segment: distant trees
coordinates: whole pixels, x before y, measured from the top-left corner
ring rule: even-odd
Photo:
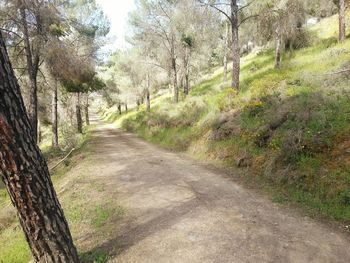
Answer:
[[[293,39],[297,39],[303,32],[302,27],[305,21],[306,14],[303,2],[296,0],[291,0],[283,1],[277,0],[279,1],[270,1],[262,6],[258,20],[259,30],[261,36],[267,41],[274,39],[275,43],[275,68],[280,68],[281,64],[282,52],[287,43],[291,47],[295,44]]]
[[[50,34],[50,25],[53,24],[57,17],[57,13],[54,9],[50,8],[48,1],[34,1],[18,0],[14,1],[8,0],[4,0],[1,7],[0,14],[2,18],[1,23],[1,27],[7,32],[7,36],[13,41],[14,45],[13,51],[16,59],[20,61],[25,65],[23,69],[27,73],[29,85],[29,98],[27,108],[30,121],[33,128],[33,134],[36,140],[37,139],[38,117],[38,74],[43,61],[43,55],[45,48],[45,44]]]
[[[68,79],[77,72],[68,67],[73,58],[83,61],[82,65],[90,64],[93,68],[93,62],[96,58],[96,53],[100,45],[100,38],[106,35],[109,29],[109,23],[95,0],[49,1],[5,0],[0,4],[0,27],[3,31],[7,40],[9,51],[15,65],[15,69],[19,76],[29,117],[35,138],[38,138],[38,112],[47,103],[46,98],[40,97],[44,101],[39,101],[40,95],[44,93],[46,89],[52,90],[52,110],[51,119],[53,136],[52,141],[53,147],[58,148],[58,131],[59,121],[58,114],[59,88],[63,79]]]
[[[19,220],[34,258],[36,262],[66,262],[79,263],[77,252],[74,246],[68,225],[52,184],[46,161],[42,156],[36,143],[36,139],[31,125],[25,109],[19,86],[13,72],[6,49],[4,39],[0,31],[0,143],[0,173],[9,194],[12,202],[18,213]]]

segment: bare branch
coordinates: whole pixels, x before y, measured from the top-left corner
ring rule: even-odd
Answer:
[[[225,16],[226,16],[228,20],[232,23],[232,19],[231,16],[226,13],[226,12],[219,8],[214,4],[207,3],[201,0],[198,0],[200,4],[201,2],[202,6],[209,6],[213,8],[224,15]]]
[[[239,27],[245,22],[250,19],[252,18],[259,17],[259,15],[257,14],[253,14],[255,15],[251,15],[247,17],[246,17],[240,21],[239,25],[237,26]]]

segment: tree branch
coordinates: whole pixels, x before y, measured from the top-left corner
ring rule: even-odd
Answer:
[[[231,24],[232,22],[232,18],[224,11],[219,8],[214,4],[207,3],[201,0],[198,0],[200,4],[201,2],[202,6],[209,6],[213,8],[224,15],[224,16],[228,17],[227,18],[230,22]]]

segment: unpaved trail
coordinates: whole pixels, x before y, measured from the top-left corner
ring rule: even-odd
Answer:
[[[219,171],[215,171],[179,155],[161,149],[130,134],[121,132],[109,125],[97,120],[96,115],[94,121],[97,126],[94,135],[97,141],[93,156],[95,163],[95,179],[104,181],[107,187],[105,189],[106,200],[113,196],[126,210],[126,216],[113,227],[100,247],[111,251],[112,255],[109,262],[134,263],[161,263],[165,262],[188,263],[263,262],[300,262],[331,263],[350,262],[350,241],[348,236],[312,219],[295,214],[252,191],[247,190]]]

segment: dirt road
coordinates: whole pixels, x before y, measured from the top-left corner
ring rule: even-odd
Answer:
[[[210,169],[178,155],[161,149],[135,137],[134,135],[117,131],[111,126],[95,120],[97,127],[94,135],[98,141],[93,157],[96,163],[95,176],[106,183],[106,199],[109,191],[126,210],[126,216],[110,233],[101,247],[107,248],[113,252],[109,262],[136,263],[159,263],[168,262],[185,263],[266,262],[300,262],[331,263],[350,262],[350,241],[347,235],[330,229],[325,225],[308,218],[296,215],[256,193],[245,189],[221,172]]]

